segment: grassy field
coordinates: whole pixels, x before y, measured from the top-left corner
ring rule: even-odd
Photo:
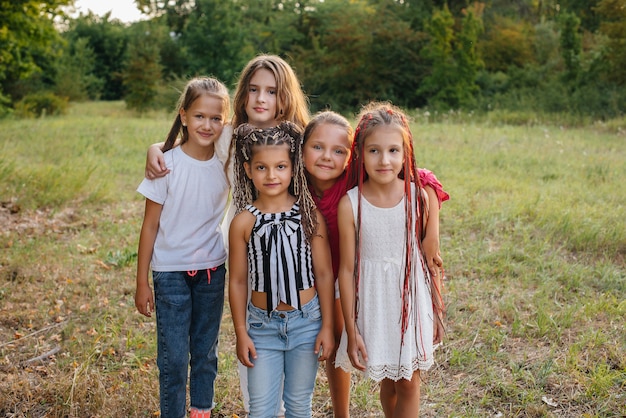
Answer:
[[[626,124],[625,120],[576,128],[541,124],[505,125],[489,118],[455,117],[429,121],[422,113],[413,126],[419,163],[435,172],[453,198],[444,204],[441,223],[442,249],[446,266],[447,338],[436,356],[437,365],[423,377],[421,416],[430,417],[626,417]],[[136,116],[125,111],[123,103],[85,103],[73,106],[68,116],[35,120],[0,120],[0,417],[146,417],[158,415],[158,375],[155,362],[155,322],[136,313],[133,301],[136,251],[144,204],[135,190],[142,179],[147,145],[163,139],[172,119],[168,114]],[[216,417],[242,416],[231,319],[226,308],[222,327]],[[377,387],[353,375],[352,417],[381,416]],[[314,402],[315,417],[332,417],[325,375],[321,367]]]

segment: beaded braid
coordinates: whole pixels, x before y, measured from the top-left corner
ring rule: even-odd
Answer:
[[[406,136],[404,166],[398,177],[404,180],[405,210],[406,218],[405,241],[407,246],[405,256],[405,272],[402,284],[402,311],[401,326],[402,344],[409,323],[410,301],[410,284],[414,266],[412,254],[416,251],[423,253],[421,242],[424,236],[424,219],[426,208],[426,203],[423,197],[414,151],[413,138],[409,127],[407,118],[400,109],[386,102],[372,102],[364,107],[359,116],[352,149],[350,168],[348,175],[350,184],[356,184],[358,188],[357,218],[355,222],[356,235],[354,275],[355,287],[355,318],[358,317],[359,305],[359,299],[358,295],[361,258],[361,207],[363,182],[369,178],[364,168],[363,156],[365,139],[379,126],[396,125],[401,128]],[[444,308],[440,290],[436,281],[431,279],[427,269],[424,264],[424,256],[419,258],[427,279],[430,283],[433,306],[437,321],[443,322],[443,316]],[[414,183],[417,201],[413,202],[411,187]],[[414,221],[414,213],[417,218]]]
[[[292,179],[289,189],[290,193],[297,198],[304,232],[308,240],[317,232],[318,224],[316,213],[316,206],[308,188],[302,156],[302,129],[293,123],[284,121],[274,128],[259,129],[247,123],[239,125],[234,131],[235,159],[233,201],[237,213],[241,212],[246,206],[258,198],[258,194],[251,179],[246,175],[244,163],[251,160],[257,147],[272,145],[289,145],[289,152],[293,168]]]

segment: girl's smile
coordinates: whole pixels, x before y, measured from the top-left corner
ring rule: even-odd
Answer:
[[[222,101],[218,98],[207,95],[200,95],[187,110],[181,109],[180,113],[182,123],[187,127],[188,137],[188,141],[181,145],[186,153],[192,157],[201,160],[207,160],[212,158],[214,150],[214,142],[218,139],[222,132],[224,124],[224,119]]]
[[[260,200],[264,196],[276,196],[283,193],[288,194],[288,189],[291,183],[292,177],[292,165],[289,153],[289,147],[286,145],[264,145],[255,147],[251,161],[243,163],[247,175],[252,181],[258,191]]]
[[[371,132],[365,140],[363,151],[363,161],[370,180],[375,183],[384,184],[396,179],[402,169],[404,160],[404,138],[401,130],[392,126],[380,126]]]
[[[345,128],[334,124],[324,123],[316,128],[303,146],[303,154],[304,164],[311,182],[315,189],[326,190],[340,177],[348,163],[350,154],[350,142]]]

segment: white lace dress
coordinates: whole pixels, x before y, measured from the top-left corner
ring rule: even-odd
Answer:
[[[359,305],[357,321],[357,327],[364,341],[368,357],[366,376],[378,382],[385,378],[397,381],[401,379],[411,380],[414,370],[427,370],[433,365],[433,314],[431,294],[427,285],[420,255],[416,255],[413,263],[415,274],[411,281],[409,323],[404,338],[404,342],[401,346],[401,320],[402,280],[404,276],[405,230],[405,218],[404,199],[393,208],[380,208],[372,205],[362,197],[361,270],[359,289]],[[335,365],[347,371],[353,370],[347,352],[347,336],[344,330],[338,350]],[[358,192],[355,188],[348,192],[356,219]]]

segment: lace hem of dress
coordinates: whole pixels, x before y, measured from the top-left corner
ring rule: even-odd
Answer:
[[[416,370],[425,371],[430,369],[434,363],[433,356],[426,360],[413,359],[411,368],[407,365],[389,365],[389,364],[371,367],[368,366],[365,372],[365,377],[369,378],[377,382],[387,379],[397,381],[402,379],[411,380],[413,375]],[[343,364],[335,364],[346,372],[350,372],[354,370],[351,366],[347,367]]]

